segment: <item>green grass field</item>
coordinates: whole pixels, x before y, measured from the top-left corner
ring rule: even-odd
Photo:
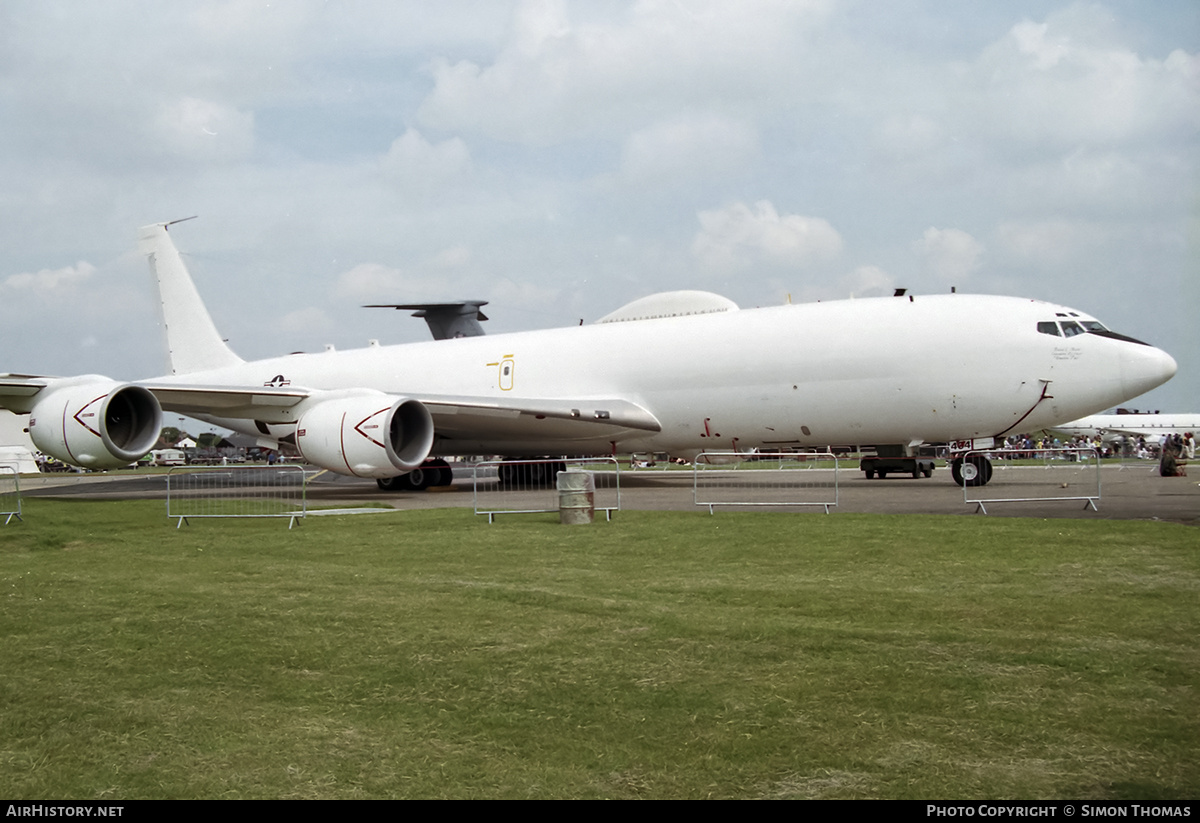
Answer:
[[[493,526],[461,509],[313,518],[289,532],[284,521],[202,521],[176,531],[161,502],[58,502],[30,499],[23,522],[0,528],[0,796],[19,798],[647,797],[1183,798],[1200,796],[1200,532],[1164,523],[810,514],[621,513],[613,522],[568,528],[543,515],[502,517]]]

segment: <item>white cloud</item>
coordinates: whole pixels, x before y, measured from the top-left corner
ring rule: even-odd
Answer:
[[[156,134],[172,152],[192,159],[226,161],[244,159],[254,147],[254,115],[250,112],[243,112],[223,103],[191,97],[183,97],[165,103],[160,109],[155,125]]]
[[[756,131],[749,125],[713,114],[684,117],[658,123],[629,135],[622,153],[620,175],[628,184],[668,184],[673,181],[686,180],[736,173],[743,170],[759,157],[760,149]]]
[[[975,80],[984,95],[988,126],[1010,138],[1061,143],[1120,143],[1139,138],[1179,135],[1193,136],[1200,122],[1200,57],[1177,49],[1164,60],[1140,56],[1121,41],[1119,32],[1110,30],[1106,15],[1095,6],[1073,5],[1039,23],[1026,20],[1012,27],[1008,35],[984,51],[974,69]]]
[[[797,85],[793,72],[785,71],[797,61],[797,45],[813,27],[824,21],[828,4],[822,0],[759,0],[737,3],[679,3],[666,0],[638,0],[618,20],[572,23],[562,2],[532,0],[521,4],[505,45],[491,64],[436,59],[431,67],[436,87],[419,107],[420,122],[443,129],[477,131],[502,139],[544,145],[582,134],[612,136],[668,112],[683,112],[698,106],[737,109]],[[575,6],[571,10],[584,15],[587,7]],[[780,78],[791,75],[792,83],[784,84]]]
[[[1024,265],[1041,269],[1058,270],[1078,259],[1090,259],[1092,250],[1103,242],[1102,232],[1095,226],[1084,222],[1060,219],[1052,219],[1035,222],[1005,222],[997,228],[996,237],[1003,251]]]
[[[858,267],[842,278],[840,282],[849,296],[860,297],[885,296],[893,293],[896,285],[895,278],[878,266],[866,265]]]
[[[0,284],[5,290],[29,292],[42,295],[74,289],[89,280],[97,271],[96,266],[81,260],[76,265],[55,269],[44,269],[34,273],[21,273],[9,276]]]
[[[471,256],[469,250],[464,247],[453,247],[435,253],[415,270],[404,270],[375,263],[362,263],[338,276],[332,292],[339,301],[378,303],[401,303],[439,301],[463,296],[456,291],[468,287],[464,279]]]
[[[926,229],[921,239],[913,242],[912,249],[922,260],[928,270],[946,284],[958,284],[968,279],[979,267],[981,257],[985,250],[983,245],[968,233],[958,229],[941,229],[931,227]]]
[[[907,113],[887,117],[879,129],[877,140],[881,151],[889,155],[899,158],[914,156],[919,157],[935,149],[944,138],[944,130],[935,120],[923,115]]]
[[[461,138],[455,137],[435,144],[431,143],[416,130],[409,127],[402,136],[393,141],[382,163],[383,172],[389,179],[406,188],[429,190],[441,184],[445,184],[469,172],[472,164],[469,149]]]
[[[335,325],[330,317],[323,309],[316,307],[307,307],[292,311],[275,320],[273,324],[277,331],[287,334],[303,334],[326,333],[334,329]]]
[[[405,302],[416,299],[408,294],[409,287],[413,285],[414,277],[397,269],[374,263],[362,263],[341,274],[336,280],[335,293],[345,296],[352,300],[365,300],[389,302]]]
[[[1195,289],[1193,232],[1200,86],[1194,3],[1047,6],[890,4],[666,0],[570,0],[564,3],[356,0],[353,13],[322,0],[145,5],[123,0],[94,5],[17,1],[0,15],[0,175],[8,183],[0,192],[0,318],[11,369],[137,371],[158,346],[144,262],[38,276],[68,260],[112,261],[131,247],[134,226],[199,213],[205,217],[179,234],[219,324],[245,356],[281,350],[276,318],[317,321],[304,307],[317,304],[346,331],[338,346],[361,343],[362,323],[421,338],[424,325],[351,303],[492,296],[493,328],[516,329],[602,315],[638,293],[706,285],[744,304],[885,292],[896,281],[918,289],[971,272],[968,288],[1077,302],[1079,278],[1108,278],[1080,306],[1147,338],[1144,311],[1101,295]],[[1185,300],[1178,300],[1154,339],[1181,360],[1180,375],[1164,389],[1186,403],[1199,385]],[[83,359],[69,335],[45,335],[46,316],[90,333],[100,344]],[[986,250],[921,237],[929,226],[966,228]],[[332,292],[330,274],[340,273],[356,291]]]
[[[430,260],[431,267],[444,270],[462,268],[471,262],[472,255],[468,248],[461,246],[455,246],[438,251]]]
[[[716,210],[699,212],[698,217],[702,230],[693,238],[692,253],[707,268],[727,271],[758,263],[798,267],[835,258],[842,249],[842,237],[825,219],[797,215],[780,215],[769,201],[756,202],[753,208],[738,201]]]
[[[545,286],[525,281],[519,281],[504,277],[488,285],[487,294],[492,304],[498,306],[519,306],[525,311],[545,311],[555,303],[563,290],[553,285]]]

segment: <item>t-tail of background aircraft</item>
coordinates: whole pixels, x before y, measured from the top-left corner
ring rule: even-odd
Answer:
[[[29,431],[39,450],[89,469],[121,466],[138,459],[155,444],[165,408],[255,436],[264,444],[294,443],[308,461],[330,471],[387,481],[420,467],[429,456],[464,454],[518,456],[663,452],[689,458],[703,451],[826,447],[835,443],[881,447],[885,453],[911,454],[920,444],[958,441],[977,448],[1013,432],[1041,430],[1124,402],[1165,382],[1176,372],[1174,359],[1154,347],[1114,332],[1083,312],[1029,299],[958,294],[864,299],[741,310],[727,299],[704,292],[674,292],[642,298],[590,325],[510,334],[461,336],[424,342],[243,361],[225,344],[199,296],[168,231],[171,223],[142,228],[141,241],[158,285],[171,374],[126,384],[97,375],[63,378],[12,374],[0,376],[0,405],[29,416]],[[982,484],[990,474],[985,466],[954,462],[954,477]]]

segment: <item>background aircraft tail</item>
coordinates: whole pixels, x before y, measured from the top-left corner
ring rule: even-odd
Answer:
[[[168,234],[169,222],[142,227],[139,232],[139,248],[148,256],[150,267],[156,283],[159,299],[160,319],[163,325],[168,355],[168,366],[173,374],[184,374],[233,365],[243,362],[227,345],[218,332],[184,264],[180,254]]]

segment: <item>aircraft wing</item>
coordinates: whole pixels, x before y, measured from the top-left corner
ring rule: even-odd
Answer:
[[[56,378],[43,376],[6,373],[0,375],[0,408],[8,409],[17,413],[28,413],[32,399],[44,388]]]
[[[563,399],[481,398],[428,396],[416,398],[423,402],[432,416],[439,435],[455,438],[478,437],[480,433],[527,424],[531,420],[548,420],[564,424],[554,427],[562,432],[598,424],[619,428],[656,432],[662,430],[659,421],[648,411],[635,403],[620,399],[595,399],[579,400]]]
[[[475,437],[498,428],[506,429],[536,420],[548,420],[571,424],[570,428],[597,424],[653,432],[661,431],[660,423],[650,412],[633,402],[616,398],[597,399],[501,398],[417,394],[412,397],[424,404],[432,416],[438,434],[447,437]],[[141,383],[156,396],[164,409],[176,413],[259,420],[266,423],[295,423],[295,416],[286,412],[303,401],[322,392],[295,387],[270,387],[236,388],[211,386]]]
[[[6,373],[0,376],[0,406],[7,397],[31,397],[46,386],[49,381],[55,379],[43,376]]]
[[[633,402],[617,398],[501,398],[440,395],[413,395],[428,408],[440,433],[450,436],[476,434],[492,425],[521,418],[546,419],[583,424],[597,424],[655,432],[662,430],[659,422],[650,412]],[[180,413],[260,420],[267,423],[295,423],[295,416],[283,412],[322,392],[301,387],[236,387],[138,381],[138,385],[153,393],[164,410]],[[24,412],[38,393],[62,378],[17,374],[0,374],[0,407]]]
[[[188,415],[206,415],[228,418],[240,418],[258,420],[267,423],[295,423],[295,416],[283,412],[291,409],[314,393],[302,388],[255,387],[251,388],[193,385],[141,383],[151,391],[165,410]]]
[[[134,384],[150,390],[164,409],[185,414],[195,413],[236,418],[262,419],[267,422],[295,422],[289,418],[278,416],[278,410],[294,406],[312,394],[310,390],[268,387],[256,388],[242,388],[218,386],[161,384],[139,382]],[[0,374],[0,408],[7,408],[20,413],[27,413],[36,401],[39,393],[48,388],[53,390],[65,385],[96,386],[98,391],[106,392],[116,385],[115,381],[96,375],[73,378],[17,374]]]

